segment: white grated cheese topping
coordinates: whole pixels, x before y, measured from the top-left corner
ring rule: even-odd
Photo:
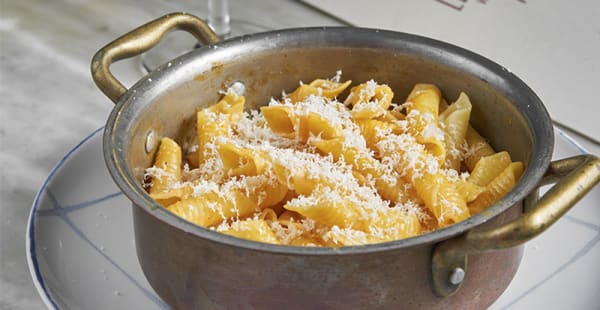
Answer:
[[[218,201],[207,202],[207,207],[221,215],[223,222],[210,228],[219,231],[243,231],[249,227],[240,222],[249,219],[259,219],[260,209],[248,216],[240,214],[244,208],[234,200],[242,193],[258,205],[269,200],[269,188],[282,188],[288,192],[286,200],[268,210],[272,215],[276,208],[294,210],[318,206],[327,206],[337,210],[352,208],[351,221],[329,226],[320,223],[318,216],[297,216],[286,222],[265,218],[276,238],[284,245],[313,239],[316,245],[330,244],[341,245],[366,244],[398,235],[411,227],[410,219],[416,217],[422,224],[432,220],[420,197],[403,197],[415,192],[412,182],[426,174],[439,174],[452,183],[466,180],[470,174],[441,167],[440,159],[431,154],[420,139],[445,141],[445,132],[432,114],[411,110],[405,119],[389,121],[396,127],[375,127],[374,150],[369,148],[352,113],[364,110],[383,115],[386,111],[375,97],[378,84],[373,80],[368,80],[358,94],[351,94],[344,102],[348,102],[354,95],[367,100],[358,102],[351,110],[342,102],[322,96],[321,89],[317,95],[310,95],[300,102],[295,103],[283,92],[281,99],[271,98],[268,105],[287,107],[293,121],[316,115],[335,130],[336,137],[343,141],[342,149],[356,151],[355,162],[345,162],[342,158],[335,160],[333,154],[321,155],[311,143],[323,139],[322,135],[310,133],[310,137],[300,137],[300,121],[293,122],[296,137],[284,137],[273,132],[259,110],[245,111],[241,118],[229,127],[226,135],[214,137],[202,147],[203,162],[195,169],[184,166],[179,180],[159,167],[152,166],[145,171],[145,179],[167,179],[169,186],[164,190],[181,189],[190,197],[217,196],[231,208],[224,211]],[[264,159],[266,164],[258,175],[227,175],[218,149],[226,143],[251,152]],[[391,202],[383,199],[376,188],[382,181],[391,188],[403,186],[399,191],[400,202]],[[449,157],[462,159],[468,154],[476,151],[477,145],[470,148],[465,144],[445,146]],[[446,199],[441,199],[442,213],[437,220],[442,224],[445,217],[461,212],[460,208]],[[230,115],[206,111],[210,122],[230,124]],[[223,94],[242,96],[246,90],[242,83],[233,83]],[[395,111],[404,111],[413,106],[412,101],[401,104],[391,104]],[[369,174],[357,176],[352,166],[378,172],[376,176]],[[302,182],[310,193],[300,194],[295,182]],[[187,154],[194,153],[200,148],[197,144],[186,145]],[[340,83],[342,73],[340,69],[329,81]],[[423,128],[419,132],[410,132],[419,124]],[[370,158],[374,160],[359,163],[360,158]]]

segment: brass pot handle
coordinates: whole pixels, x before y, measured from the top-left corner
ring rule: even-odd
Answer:
[[[128,89],[114,77],[109,68],[112,63],[120,60],[138,55],[149,50],[159,43],[163,36],[172,30],[176,29],[186,31],[190,33],[202,43],[206,45],[217,43],[220,39],[207,24],[207,23],[195,16],[185,13],[171,13],[158,18],[139,27],[109,43],[98,51],[92,58],[91,67],[92,76],[96,84],[105,95],[115,103]]]
[[[474,229],[458,237],[442,242],[435,247],[432,258],[433,291],[440,297],[453,295],[460,287],[467,271],[467,265],[468,255],[507,248],[522,244],[538,235],[544,231],[559,219],[589,191],[600,181],[600,159],[593,155],[581,155],[552,162],[539,186],[556,182],[556,184],[539,199],[534,199],[534,208],[517,219],[498,227],[487,229]],[[537,189],[534,194],[537,198]]]

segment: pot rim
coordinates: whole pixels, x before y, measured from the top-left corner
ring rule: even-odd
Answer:
[[[504,67],[480,55],[466,49],[441,41],[412,34],[377,29],[348,27],[312,27],[271,31],[234,38],[195,50],[174,59],[143,77],[121,97],[111,112],[105,127],[103,139],[103,152],[107,167],[115,183],[132,202],[135,207],[139,207],[160,220],[184,232],[209,241],[249,250],[279,254],[308,255],[353,255],[387,251],[440,242],[470,230],[488,221],[522,200],[537,187],[547,168],[550,163],[554,140],[552,123],[549,114],[538,96],[520,79]],[[153,200],[136,180],[128,168],[125,149],[118,142],[124,142],[124,134],[119,134],[119,124],[124,121],[135,121],[124,116],[132,103],[144,93],[182,70],[191,62],[230,49],[243,55],[242,45],[261,44],[261,49],[275,49],[279,47],[278,43],[284,43],[292,37],[307,40],[314,38],[316,42],[346,38],[358,40],[346,46],[358,48],[360,43],[371,40],[374,35],[381,39],[377,44],[362,47],[386,49],[405,44],[405,51],[413,51],[417,48],[422,48],[426,53],[415,55],[453,67],[470,75],[475,73],[463,71],[463,68],[477,68],[483,72],[478,78],[490,83],[483,75],[487,74],[508,91],[514,92],[512,102],[522,114],[532,132],[532,151],[525,172],[514,188],[506,195],[484,211],[456,224],[414,237],[381,243],[356,246],[333,247],[306,247],[268,244],[229,236],[189,222],[175,215]],[[494,85],[496,90],[507,96],[507,94]],[[273,45],[264,44],[266,41],[275,41]]]

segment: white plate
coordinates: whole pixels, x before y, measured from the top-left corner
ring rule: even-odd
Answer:
[[[27,257],[33,280],[41,297],[49,308],[72,309],[168,309],[167,305],[159,298],[146,281],[137,259],[134,244],[130,203],[114,184],[106,169],[102,155],[102,129],[98,129],[82,141],[61,160],[52,171],[36,196],[30,216],[27,234]],[[527,244],[525,254],[517,275],[507,290],[491,308],[495,309],[531,309],[535,308],[554,309],[592,309],[600,306],[600,212],[600,187],[596,188],[565,216],[541,236]],[[554,158],[561,158],[584,152],[568,137],[556,129],[556,142]]]

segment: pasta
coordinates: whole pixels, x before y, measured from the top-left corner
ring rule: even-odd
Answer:
[[[497,152],[470,126],[471,100],[462,92],[455,102],[448,104],[437,86],[430,84],[416,84],[401,105],[394,102],[394,92],[389,86],[370,80],[350,88],[351,81],[341,81],[341,71],[333,79],[317,79],[308,84],[302,84],[288,95],[272,100],[260,109],[244,112],[245,97],[229,88],[218,103],[197,111],[197,144],[184,151],[176,141],[166,137],[162,139],[153,166],[146,170],[146,185],[150,196],[171,212],[190,222],[232,236],[265,243],[296,246],[323,246],[334,247],[385,242],[412,237],[462,221],[491,205],[511,190],[519,180],[524,168],[522,162],[513,162],[507,151]],[[345,91],[349,91],[344,101],[337,100]]]

